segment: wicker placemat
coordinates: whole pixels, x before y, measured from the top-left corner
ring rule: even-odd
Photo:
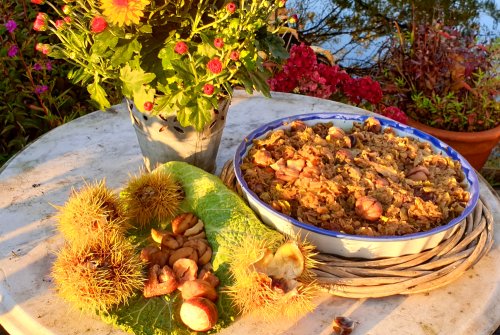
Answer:
[[[417,254],[398,257],[373,260],[344,258],[329,254],[321,253],[315,257],[321,264],[315,269],[318,283],[326,290],[334,295],[352,298],[382,297],[400,294],[410,294],[427,292],[450,283],[459,277],[489,251],[493,243],[493,216],[481,198],[473,212],[460,225],[452,236],[434,248]],[[228,161],[224,166],[220,175],[221,180],[229,187],[241,195],[241,190],[235,178],[232,161]]]

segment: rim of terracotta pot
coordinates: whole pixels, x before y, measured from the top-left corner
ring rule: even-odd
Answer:
[[[444,139],[456,139],[458,132],[460,135],[460,140],[464,142],[477,142],[486,139],[492,140],[496,138],[497,141],[500,140],[500,124],[494,128],[486,130],[474,132],[469,132],[453,131],[432,127],[410,118],[408,118],[408,125],[412,126],[417,124],[419,128],[425,132],[439,134],[440,137]]]

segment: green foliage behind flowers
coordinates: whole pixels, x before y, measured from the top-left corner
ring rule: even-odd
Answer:
[[[51,61],[43,53],[36,51],[36,44],[42,45],[47,42],[47,37],[41,36],[32,30],[32,22],[36,15],[35,9],[31,7],[27,0],[5,0],[0,2],[0,69],[0,165],[29,142],[49,130],[93,109],[82,98],[82,90],[63,79],[70,68],[59,61]]]
[[[53,16],[41,12],[34,21],[35,30],[46,31],[58,38],[58,42],[46,46],[51,57],[64,59],[75,65],[76,69],[69,76],[74,82],[86,87],[92,98],[102,109],[111,106],[104,84],[112,84],[127,97],[133,100],[140,111],[163,115],[176,114],[182,126],[193,126],[200,131],[210,121],[212,108],[218,106],[218,99],[230,95],[234,86],[241,85],[250,93],[256,90],[268,94],[266,60],[286,57],[282,40],[273,33],[278,31],[280,22],[271,22],[271,17],[280,17],[274,13],[286,2],[282,0],[261,1],[257,0],[231,2],[212,0],[165,1],[161,0],[126,0],[119,2],[111,0],[78,0],[67,3],[43,2],[58,14]]]
[[[500,124],[500,78],[498,74],[500,62],[500,38],[488,45],[478,44],[472,33],[461,31],[452,27],[446,27],[439,23],[419,25],[415,23],[410,31],[406,33],[398,29],[394,37],[394,42],[385,61],[380,64],[382,70],[379,78],[386,93],[385,97],[393,104],[395,104],[416,120],[437,128],[456,131],[479,131],[494,128]]]

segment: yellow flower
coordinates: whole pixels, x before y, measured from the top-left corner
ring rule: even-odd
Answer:
[[[140,19],[144,15],[143,11],[146,6],[150,3],[150,0],[101,0],[101,9],[103,9],[103,15],[107,18],[109,22],[115,25],[121,26],[125,25],[138,24]]]

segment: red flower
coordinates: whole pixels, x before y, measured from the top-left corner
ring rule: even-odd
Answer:
[[[51,49],[50,45],[48,44],[38,43],[35,45],[35,49],[40,52],[41,52],[46,55],[50,53]]]
[[[207,64],[207,66],[208,70],[214,74],[219,74],[221,71],[222,73],[222,65],[221,61],[217,58],[212,58]]]
[[[203,86],[203,90],[204,94],[208,95],[212,95],[214,93],[215,87],[211,84],[206,84]]]
[[[230,54],[230,59],[234,61],[238,61],[239,60],[239,56],[240,56],[239,52],[234,50],[234,52],[233,50]]]
[[[226,5],[226,10],[231,14],[233,14],[236,10],[236,6],[235,4],[231,2]]]
[[[44,0],[31,0],[31,4],[32,3],[40,5],[44,3],[46,1]]]
[[[372,104],[377,104],[381,101],[382,97],[382,91],[379,83],[375,81],[369,77],[358,78],[349,80],[344,83],[343,88],[344,92],[351,102],[357,104],[364,100],[368,101]]]
[[[38,13],[36,18],[34,22],[33,29],[36,31],[45,31],[47,28],[47,21],[48,17],[47,14],[43,13]]]
[[[214,41],[214,46],[219,49],[220,49],[224,46],[224,42],[222,38],[215,38]]]
[[[144,103],[144,108],[146,111],[150,111],[152,110],[154,105],[153,104],[151,101],[148,101]]]
[[[64,16],[64,20],[67,24],[71,23],[72,20],[71,17],[67,16],[65,18]]]
[[[59,30],[62,29],[65,23],[65,21],[63,20],[59,20],[61,19],[55,21],[56,30],[57,29]]]
[[[287,20],[292,24],[294,24],[298,22],[298,16],[295,14],[294,14]]]
[[[104,18],[100,16],[95,16],[91,21],[91,31],[94,33],[100,33],[106,29],[108,24]]]
[[[389,106],[389,107],[382,106],[381,110],[381,114],[387,117],[402,123],[406,124],[408,120],[408,118],[406,114],[401,110],[397,107],[393,106]]]
[[[174,48],[174,51],[179,54],[182,55],[188,52],[188,47],[186,43],[182,41],[178,42],[177,42]]]

